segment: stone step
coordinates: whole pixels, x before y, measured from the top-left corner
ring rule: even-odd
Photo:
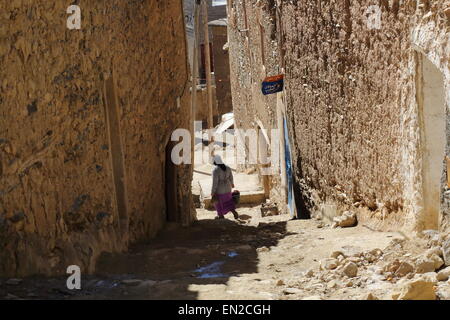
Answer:
[[[241,192],[240,198],[240,202],[238,206],[259,205],[265,202],[266,199],[264,191],[253,191],[251,192]],[[210,197],[202,198],[202,202],[205,208],[209,210],[213,210],[214,208],[211,202],[211,197],[209,196]]]

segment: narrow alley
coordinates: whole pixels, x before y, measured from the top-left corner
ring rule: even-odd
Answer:
[[[301,300],[450,300],[450,0],[385,1],[381,0],[338,1],[252,0],[77,0],[13,0],[0,2],[0,300],[169,300],[260,301]]]
[[[156,240],[132,248],[128,254],[106,255],[100,259],[95,276],[85,277],[82,291],[73,293],[65,288],[65,278],[55,279],[25,279],[20,285],[3,287],[0,292],[8,297],[67,299],[173,299],[189,300],[193,299],[210,300],[337,299],[366,299],[368,293],[380,298],[392,298],[387,296],[394,287],[392,280],[388,281],[379,271],[384,263],[392,262],[395,258],[408,259],[403,255],[426,248],[426,241],[415,243],[408,241],[399,233],[385,232],[375,232],[362,226],[348,229],[334,229],[322,226],[321,222],[313,220],[287,220],[286,216],[260,218],[256,208],[243,208],[238,212],[249,217],[247,223],[241,224],[229,220],[223,221],[211,220],[213,213],[205,210],[199,211],[199,221],[191,228],[168,227]],[[319,270],[320,261],[326,261],[334,252],[341,252],[349,261],[356,261],[361,266],[356,277],[347,276],[344,271]],[[450,298],[448,291],[442,291],[443,297]],[[379,248],[385,249],[378,255]]]

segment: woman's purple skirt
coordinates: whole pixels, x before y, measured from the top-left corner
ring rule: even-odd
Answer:
[[[231,191],[230,193],[222,194],[218,194],[217,197],[217,202],[215,203],[215,207],[219,216],[223,216],[227,214],[229,212],[236,209],[233,199]]]

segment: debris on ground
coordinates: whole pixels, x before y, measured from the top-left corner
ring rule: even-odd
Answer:
[[[342,215],[334,218],[333,220],[334,222],[332,227],[335,228],[340,227],[342,228],[353,227],[357,225],[357,219],[356,214],[350,211],[345,211]]]
[[[250,221],[258,221],[257,226],[237,224],[231,216],[219,224],[212,220],[210,212],[204,209],[199,210],[199,221],[189,230],[181,228],[168,229],[151,243],[123,255],[105,256],[100,260],[98,272],[109,276],[86,276],[82,290],[71,293],[66,288],[66,279],[0,279],[0,299],[122,299],[221,299],[332,300],[450,300],[450,269],[445,260],[447,235],[429,231],[421,237],[409,239],[397,232],[377,232],[368,230],[362,226],[351,228],[317,228],[316,220],[291,220],[288,215],[261,217],[260,206],[249,208],[238,208],[239,215],[248,215]]]
[[[269,200],[266,201],[266,202],[261,205],[261,216],[264,217],[279,215],[279,211],[277,203],[273,203]]]
[[[420,279],[411,280],[402,282],[396,290],[392,294],[392,300],[436,300],[435,286],[436,282],[428,278],[418,278]]]
[[[12,278],[13,279],[9,279],[4,283],[7,285],[16,286],[22,283],[23,280],[22,279]]]

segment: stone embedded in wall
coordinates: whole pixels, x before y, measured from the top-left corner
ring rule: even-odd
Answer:
[[[28,115],[32,115],[34,113],[38,111],[37,106],[37,102],[35,99],[32,103],[27,106],[28,114]]]

